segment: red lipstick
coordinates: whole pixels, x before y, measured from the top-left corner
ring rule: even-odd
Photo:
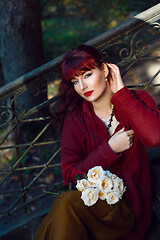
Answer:
[[[83,94],[87,97],[90,96],[93,92],[94,90],[90,91],[88,91]]]

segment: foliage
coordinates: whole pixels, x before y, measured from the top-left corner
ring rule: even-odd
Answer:
[[[41,0],[42,10],[42,24],[44,47],[45,51],[46,59],[49,60],[62,54],[72,48],[78,45],[87,41],[105,31],[116,26],[120,23],[124,21],[134,15],[140,12],[145,10],[159,2],[160,1],[155,0],[151,1],[147,0],[142,0],[137,2],[136,0],[116,0],[112,1],[106,0],[88,0],[84,1],[80,0],[55,0],[51,1],[47,0]]]
[[[87,20],[74,19],[74,25],[73,22],[73,18],[68,18],[66,19],[62,17],[60,18],[50,19],[43,21],[42,22],[42,27],[44,31],[43,36],[45,53],[47,58],[50,59],[58,56],[62,54],[72,48],[92,38],[101,33],[100,28],[99,28],[97,23],[95,22],[91,22]],[[97,29],[96,33],[95,34],[95,29]]]

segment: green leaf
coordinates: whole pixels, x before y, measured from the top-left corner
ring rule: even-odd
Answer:
[[[75,178],[76,180],[80,180],[81,179],[79,175],[77,174],[76,173]]]

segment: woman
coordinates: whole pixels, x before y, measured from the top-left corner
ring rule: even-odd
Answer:
[[[59,109],[59,115],[63,123],[61,156],[64,184],[75,184],[75,177],[77,174],[81,177],[90,169],[95,166],[102,166],[104,170],[109,170],[124,180],[127,190],[121,201],[114,205],[107,205],[106,201],[100,200],[94,205],[90,207],[84,205],[80,197],[80,192],[76,191],[69,191],[59,195],[35,236],[35,240],[46,239],[60,240],[77,239],[92,240],[96,239],[100,240],[105,239],[130,239],[143,240],[152,218],[152,197],[150,165],[146,151],[144,146],[155,147],[160,144],[160,114],[153,98],[146,91],[130,91],[125,87],[120,75],[119,68],[113,64],[106,64],[98,51],[91,46],[81,45],[67,54],[61,66],[62,80],[60,88],[61,103]]]

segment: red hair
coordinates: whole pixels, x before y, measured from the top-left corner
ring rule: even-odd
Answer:
[[[100,53],[94,48],[90,46],[85,45],[81,45],[67,53],[61,66],[61,72],[62,80],[63,80],[67,81],[72,79],[76,76],[80,75],[82,72],[97,68],[101,68],[102,64],[104,61],[104,60]]]
[[[104,63],[104,60],[100,53],[94,48],[90,46],[85,45],[81,45],[69,51],[66,55],[61,65],[61,73],[62,79],[59,90],[60,96],[60,100],[56,110],[53,115],[53,116],[56,121],[57,119],[60,124],[62,127],[65,117],[69,115],[76,107],[82,103],[83,99],[77,94],[71,81],[74,77],[80,75],[82,72],[97,68],[101,68],[103,63]]]

